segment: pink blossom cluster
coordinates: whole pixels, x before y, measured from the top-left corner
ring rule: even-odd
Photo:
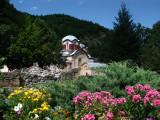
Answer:
[[[92,102],[95,101],[93,102],[97,101],[95,102],[100,103],[107,106],[112,105],[117,106],[118,104],[122,104],[126,102],[126,99],[124,97],[120,98],[114,98],[109,92],[103,91],[99,92],[91,93],[87,91],[85,91],[81,93],[74,98],[73,102],[76,104],[82,104],[85,100],[85,106],[92,106]]]
[[[113,118],[113,113],[110,111],[106,111],[106,116],[102,116],[103,119],[110,120]]]
[[[148,91],[145,96],[144,99],[144,103],[147,104],[148,102],[152,102],[151,103],[152,106],[156,106],[160,105],[160,94],[157,90],[156,92],[156,89],[155,89]]]
[[[151,90],[150,86],[147,84],[144,85],[144,86],[140,84],[139,84],[135,86],[135,90],[133,87],[134,86],[127,86],[126,85],[125,90],[127,90],[127,94],[132,97],[132,102],[137,103],[142,102],[146,105],[148,103],[149,103],[153,106],[157,106],[160,105],[160,94],[157,90],[156,92],[156,89]],[[139,93],[140,90],[140,92],[145,94],[144,98],[141,98],[143,97],[139,94],[136,94],[136,92]]]
[[[147,92],[151,90],[150,86],[147,84],[144,85],[144,86],[140,84],[139,84],[135,86],[136,90],[139,91],[143,92]]]
[[[139,84],[134,87],[138,90],[136,91],[143,91],[144,89],[143,85]]]
[[[87,114],[89,115],[85,115],[82,119],[81,117],[81,120],[95,120],[95,116],[91,114]]]
[[[119,113],[123,116],[125,116],[125,112],[123,111],[119,111]]]
[[[132,102],[137,103],[139,103],[141,100],[141,95],[137,94],[139,95],[134,95],[132,98]]]
[[[127,86],[126,85],[125,90],[127,90],[127,94],[130,96],[134,94],[135,94],[135,92],[133,86]]]
[[[92,93],[87,91],[83,91],[85,92],[82,92],[75,97],[73,101],[75,104],[76,105],[77,105],[83,109],[84,105],[85,107],[86,108],[92,110],[93,107],[97,107],[95,105],[101,106],[105,108],[105,110],[107,110],[111,107],[115,107],[121,104],[123,104],[127,102],[127,101],[124,97],[120,98],[114,98],[110,93],[110,92],[103,91],[99,92]],[[103,116],[102,117],[102,118],[106,118],[104,119],[109,120],[113,118],[113,113],[110,111],[102,111],[105,112],[103,113],[107,115]],[[84,119],[85,118],[86,120],[86,117],[82,118]]]

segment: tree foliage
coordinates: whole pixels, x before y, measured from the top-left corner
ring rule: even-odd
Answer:
[[[139,50],[141,43],[141,42],[136,31],[136,26],[134,22],[133,23],[132,14],[131,16],[128,9],[127,11],[126,5],[123,3],[122,2],[121,8],[118,12],[118,17],[115,17],[117,22],[114,22],[114,27],[112,35],[110,40],[106,42],[108,49],[107,47],[108,51],[105,53],[109,56],[108,57],[109,60],[118,61],[129,59],[136,60],[138,56]]]
[[[56,15],[52,15],[40,16],[41,19],[45,20],[45,21],[47,25],[51,30],[55,31],[58,37],[58,39],[61,39],[67,35],[73,35],[77,37],[80,41],[80,42],[84,44],[88,47],[90,55],[94,57],[98,57],[99,58],[101,54],[101,49],[99,49],[102,45],[103,47],[103,42],[106,38],[107,35],[108,37],[108,33],[110,30],[103,27],[97,24],[90,21],[80,20],[76,18],[67,15],[61,14],[54,14]]]
[[[53,31],[50,30],[45,26],[44,21],[38,18],[37,18],[33,21],[31,20],[30,15],[26,15],[26,19],[24,20],[24,24],[21,29],[19,33],[15,36],[11,36],[11,41],[12,41],[8,49],[9,53],[8,58],[8,66],[11,68],[17,68],[28,67],[32,65],[33,65],[34,62],[38,62],[40,66],[48,65],[51,63],[55,64],[60,63],[60,59],[61,55],[60,56],[60,51],[62,47],[61,42],[60,40],[57,40],[56,35]]]
[[[142,66],[146,69],[150,69],[155,71],[160,72],[160,66],[159,62],[160,58],[160,21],[159,21],[153,25],[153,28],[152,28],[150,37],[148,38],[146,42],[142,48],[141,54],[140,57],[141,62]]]
[[[122,3],[121,8],[118,12],[118,17],[115,17],[117,22],[114,22],[114,29],[110,30],[90,21],[79,20],[79,19],[67,15],[61,14],[50,15],[42,16],[34,16],[32,15],[29,17],[23,13],[16,10],[13,5],[10,5],[8,0],[1,0],[0,15],[0,57],[7,57],[6,64],[8,64],[10,68],[19,68],[25,66],[30,66],[34,61],[39,62],[40,66],[47,64],[51,61],[56,64],[62,63],[60,57],[61,44],[60,41],[64,36],[69,35],[73,35],[80,39],[82,43],[87,46],[90,54],[94,57],[99,58],[100,61],[107,63],[111,61],[119,61],[123,60],[130,59],[137,63],[138,65],[142,66],[146,69],[150,69],[152,70],[159,71],[160,69],[158,62],[159,58],[159,22],[156,23],[152,29],[147,28],[143,26],[139,23],[136,25],[133,21],[132,16],[124,3]],[[52,55],[46,55],[51,53],[51,49],[53,51]],[[19,61],[16,57],[20,57]],[[17,64],[12,64],[15,62]]]

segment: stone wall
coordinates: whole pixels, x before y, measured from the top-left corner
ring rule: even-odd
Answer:
[[[23,69],[20,71],[21,70],[16,70],[9,72],[3,72],[2,74],[2,78],[3,76],[4,80],[0,80],[0,86],[11,89],[18,88],[20,86],[24,86],[31,87],[36,83],[40,84],[45,82],[46,81],[57,81],[59,79],[69,78],[70,79],[76,79],[78,78],[80,73],[80,69],[76,68],[71,69],[67,69],[60,72],[54,72],[48,69],[43,69],[37,66],[31,66],[33,67]]]
[[[18,88],[20,86],[24,86],[31,87],[34,85],[32,84],[38,83],[40,84],[46,81],[46,80],[55,81],[56,81],[56,80],[61,78],[61,74],[60,72],[56,72],[52,73],[51,71],[43,69],[37,66],[32,66],[32,67],[24,69],[20,71],[21,70],[16,70],[9,72],[2,72],[2,78],[5,78],[2,80],[0,80],[0,86],[10,89]]]
[[[44,82],[49,80],[50,81],[57,81],[57,80],[66,78],[73,79],[77,79],[81,74],[82,70],[80,68],[66,69],[60,72],[54,72],[48,69],[43,69],[37,66],[32,66],[32,67],[24,69],[20,71],[21,70],[16,70],[9,72],[3,72],[2,74],[2,78],[3,76],[4,80],[0,80],[0,86],[11,89],[18,88],[20,86],[24,86],[31,87],[36,83],[40,84]],[[98,73],[94,71],[91,71],[91,77],[93,75],[102,75],[105,73]],[[90,74],[88,74],[86,75],[90,75]]]
[[[0,80],[0,86],[11,89],[14,88],[16,88],[20,86],[20,79],[19,81],[20,75],[20,71],[19,70],[15,70],[11,72],[3,72],[1,77],[4,79]]]
[[[57,74],[59,74],[58,72],[52,73],[51,71],[43,69],[37,66],[33,66],[29,68],[27,68],[22,70],[20,74],[20,86],[26,86],[31,87],[34,83],[38,83],[40,84],[46,81],[46,80],[55,81],[60,78],[60,74],[59,77]]]

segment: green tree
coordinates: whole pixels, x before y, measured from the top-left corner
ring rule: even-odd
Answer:
[[[159,62],[160,58],[160,21],[158,21],[158,22],[154,24],[152,29],[150,37],[149,37],[143,47],[141,52],[140,59],[142,66],[146,69],[150,69],[155,71],[160,72],[160,66]]]
[[[9,43],[9,34],[8,34],[10,29],[10,25],[3,24],[1,25],[0,26],[0,57],[5,56],[7,52],[6,48],[10,46],[8,45]]]
[[[114,61],[119,61],[129,59],[136,60],[138,57],[139,53],[139,49],[141,45],[141,40],[139,38],[138,34],[136,30],[136,26],[134,22],[133,23],[132,15],[130,15],[129,10],[127,10],[126,6],[123,2],[121,5],[121,9],[118,12],[118,17],[115,17],[117,22],[113,22],[114,26],[113,32],[111,37],[112,38],[108,40],[106,44],[109,46],[106,54],[108,55],[108,59]]]
[[[0,0],[0,11],[2,9],[8,5],[9,5],[9,1],[11,0]]]
[[[56,35],[55,33],[46,27],[44,21],[38,18],[37,18],[33,21],[31,20],[30,15],[27,15],[26,13],[26,19],[24,20],[24,24],[21,29],[19,33],[16,36],[12,35],[11,38],[11,43],[8,49],[9,55],[8,53],[7,59],[7,63],[8,67],[12,69],[15,68],[29,67],[29,66],[33,65],[34,62],[38,62],[40,66],[48,65],[51,63],[55,64],[59,64],[62,62],[61,58],[60,51],[62,47],[61,42],[60,40],[57,40]]]

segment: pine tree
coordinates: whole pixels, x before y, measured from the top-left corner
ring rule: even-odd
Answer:
[[[113,22],[114,26],[113,33],[110,40],[106,43],[109,47],[107,52],[108,56],[108,59],[114,61],[118,61],[130,59],[135,60],[138,58],[139,50],[141,44],[141,40],[140,40],[138,35],[136,31],[136,26],[133,21],[132,16],[131,14],[130,16],[129,10],[127,10],[126,6],[123,2],[121,5],[121,9],[118,12],[118,17],[115,17],[117,22]]]

